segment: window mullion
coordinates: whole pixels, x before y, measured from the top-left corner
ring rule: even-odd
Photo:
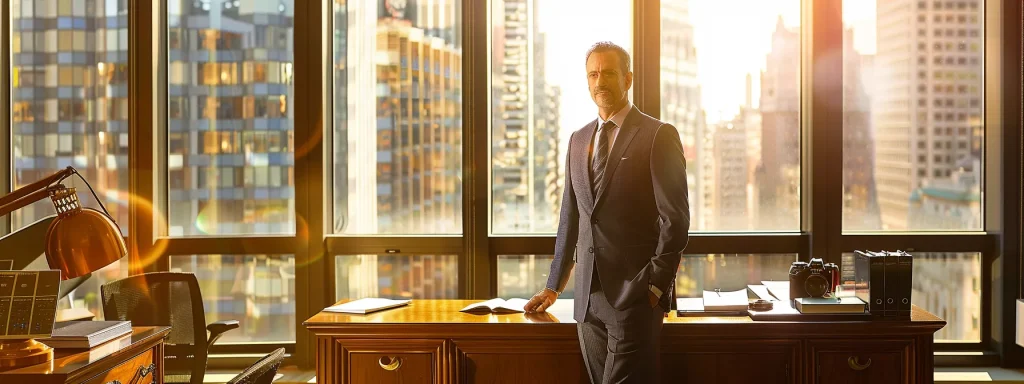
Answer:
[[[843,55],[835,53],[843,51],[842,16],[842,0],[826,0],[822,1],[808,1],[803,4],[804,25],[811,27],[803,29],[801,70],[803,93],[801,104],[802,150],[802,229],[810,233],[809,255],[801,255],[805,259],[810,257],[821,258],[828,262],[840,263],[839,243],[842,227],[842,181],[843,73]]]

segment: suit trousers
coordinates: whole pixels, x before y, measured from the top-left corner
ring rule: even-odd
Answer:
[[[578,324],[578,334],[585,364],[592,384],[625,383],[655,383],[659,381],[660,337],[665,312],[658,306],[652,308],[647,300],[640,301],[623,310],[617,310],[611,305],[600,287],[600,283],[595,269],[591,291],[589,295],[589,307],[584,322]]]

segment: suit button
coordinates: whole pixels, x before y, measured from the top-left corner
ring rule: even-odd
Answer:
[[[590,247],[588,250],[589,253],[593,253],[594,249],[593,251],[593,247]]]
[[[598,220],[595,218],[596,219],[592,219],[591,224],[595,225],[598,224]]]

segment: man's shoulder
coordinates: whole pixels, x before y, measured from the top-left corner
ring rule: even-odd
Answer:
[[[597,119],[595,118],[574,131],[572,133],[573,138],[577,133],[581,133],[586,131],[589,129],[593,129],[597,124]]]

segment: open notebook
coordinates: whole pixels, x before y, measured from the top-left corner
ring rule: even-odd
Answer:
[[[365,314],[382,310],[403,306],[409,304],[411,300],[407,299],[398,300],[379,298],[365,298],[356,300],[333,306],[324,309],[325,312],[351,313],[356,314]]]
[[[462,309],[461,312],[480,313],[508,313],[525,312],[524,307],[528,302],[528,300],[519,298],[514,298],[506,300],[500,298],[497,298],[486,301],[472,304]]]

